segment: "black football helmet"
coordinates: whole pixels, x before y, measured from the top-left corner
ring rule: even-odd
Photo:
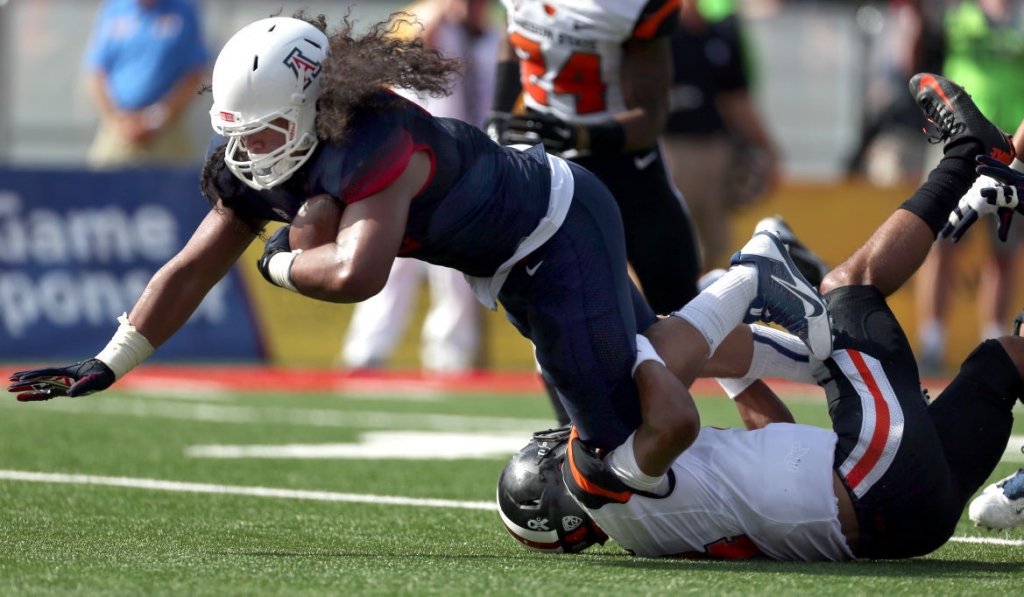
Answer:
[[[497,484],[497,497],[500,515],[506,528],[515,539],[531,550],[553,553],[579,552],[595,544],[604,544],[608,537],[569,493],[563,481],[561,467],[565,457],[571,428],[565,427],[535,433],[529,444],[512,457],[503,470]]]

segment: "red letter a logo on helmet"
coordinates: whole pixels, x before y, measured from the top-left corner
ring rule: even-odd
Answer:
[[[305,56],[298,47],[295,47],[288,55],[283,62],[295,73],[296,77],[303,82],[303,89],[307,89],[313,79],[317,77],[321,71],[321,64]]]

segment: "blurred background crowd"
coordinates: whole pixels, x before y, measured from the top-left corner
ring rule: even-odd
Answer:
[[[671,155],[719,156],[728,183],[721,193],[690,207],[704,251],[704,267],[721,266],[761,217],[781,212],[799,236],[828,261],[847,252],[909,193],[936,159],[922,131],[927,125],[906,89],[910,76],[919,71],[941,72],[963,84],[993,121],[1011,133],[1024,118],[1024,99],[1015,87],[1024,83],[1024,2],[1017,0],[683,0],[677,55],[691,57],[678,67],[671,97],[675,117],[665,139]],[[347,15],[366,26],[404,8],[424,20],[425,41],[467,60],[467,77],[461,106],[427,106],[481,125],[489,105],[491,48],[505,23],[500,1],[444,2],[478,7],[474,14],[439,10],[435,1],[382,0],[307,2],[291,7],[277,0],[0,0],[0,171],[15,172],[42,170],[98,170],[157,164],[199,166],[209,138],[209,95],[194,94],[195,85],[207,81],[214,56],[231,34],[254,19],[302,8],[336,22]],[[939,372],[964,356],[980,337],[998,332],[1021,306],[1016,277],[1016,245],[997,247],[969,236],[963,249],[952,250],[894,304],[926,371]],[[333,334],[324,334],[323,320],[315,318],[320,336],[328,336],[322,354],[302,357],[311,364],[334,363],[345,367],[412,366],[440,356],[439,371],[529,364],[529,359],[503,358],[505,327],[479,319],[479,307],[447,290],[432,290],[436,303],[460,301],[454,314],[436,315],[431,332],[428,300],[378,308],[398,320],[398,329],[381,330],[367,324],[345,335],[353,316],[349,310]],[[153,39],[140,39],[127,16],[149,5],[179,11],[148,31]],[[698,159],[676,158],[671,168],[678,187],[697,201],[703,192],[699,175],[709,167],[679,168]],[[424,320],[423,348],[408,348],[420,339],[400,340],[409,318]],[[3,271],[4,189],[0,179],[0,276]],[[421,272],[396,297],[405,299],[429,274]],[[445,353],[445,334],[471,354]],[[387,334],[377,352],[357,352]],[[700,117],[687,123],[678,120],[689,109]],[[18,342],[9,325],[4,343]],[[6,350],[0,357],[17,360],[16,350]],[[738,64],[738,72],[725,73],[726,63]],[[268,359],[285,352],[266,348]],[[987,82],[998,80],[998,93]]]

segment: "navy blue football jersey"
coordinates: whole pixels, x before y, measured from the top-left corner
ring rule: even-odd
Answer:
[[[473,276],[489,276],[510,257],[521,240],[531,233],[548,210],[551,178],[550,166],[541,146],[522,152],[493,143],[480,129],[458,120],[434,117],[411,102],[389,92],[375,107],[356,111],[345,143],[322,143],[311,158],[285,185],[261,192],[240,184],[224,185],[238,195],[232,205],[239,215],[251,220],[291,221],[307,198],[326,193],[339,199],[345,205],[359,201],[385,188],[403,172],[414,151],[427,150],[432,162],[431,178],[412,201],[407,219],[405,239],[398,254],[449,267]],[[225,140],[216,134],[210,143],[210,153],[220,150]],[[234,176],[225,170],[222,176]]]

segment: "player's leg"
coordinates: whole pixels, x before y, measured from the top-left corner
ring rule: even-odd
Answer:
[[[923,260],[950,211],[975,178],[974,155],[1011,148],[1004,135],[980,115],[962,89],[943,79],[917,76],[912,80],[918,101],[948,139],[944,157],[927,181],[849,260],[827,276],[822,286],[834,318],[835,350],[819,377],[828,397],[830,414],[838,437],[835,468],[849,490],[857,512],[861,533],[861,557],[905,557],[929,553],[947,540],[955,528],[963,507],[962,482],[943,456],[948,443],[922,399],[916,364],[905,335],[884,299],[906,281]]]
[[[783,242],[771,232],[764,231],[756,234],[733,258],[733,266],[685,307],[653,326],[645,333],[665,360],[666,366],[687,385],[698,375],[734,376],[749,368],[757,354],[752,333],[745,329],[737,329],[741,323],[759,320],[777,324],[799,337],[806,349],[802,355],[814,354],[820,359],[827,358],[831,351],[831,332],[827,311],[815,288],[808,283],[790,257]],[[785,350],[784,346],[776,344],[772,350]],[[707,359],[713,355],[716,360],[709,365]]]
[[[935,238],[959,200],[976,180],[975,157],[980,154],[987,154],[1009,162],[1015,154],[1010,138],[983,116],[963,88],[938,75],[918,74],[911,81],[911,91],[924,112],[935,124],[946,143],[943,158],[929,176],[927,181],[846,261],[826,276],[821,289],[823,293],[838,287],[852,285],[874,285],[885,297],[898,289],[915,273],[928,253]]]
[[[801,383],[816,384],[810,350],[798,337],[766,326],[740,326],[729,335],[704,365],[698,377],[717,377],[729,395],[734,397],[754,381],[763,378],[780,378]],[[797,238],[793,231],[779,215],[764,218],[755,225],[755,232],[768,231],[775,233],[783,243],[796,267],[811,286],[817,287],[829,269],[828,265]],[[707,285],[714,283],[712,278]]]
[[[928,411],[943,444],[942,453],[952,472],[959,491],[959,502],[962,508],[987,479],[1001,458],[1010,435],[1013,421],[1011,409],[1024,392],[1022,377],[1024,370],[1024,338],[1005,336],[995,340],[988,340],[979,345],[964,362],[955,378],[930,405]]]
[[[956,377],[928,408],[943,441],[945,458],[959,487],[961,504],[965,503],[985,481],[1001,458],[1012,428],[1012,408],[1024,395],[1024,339],[1020,337],[1020,324],[1024,319],[1024,311],[1015,320],[1011,335],[983,342],[965,361]],[[986,488],[982,496],[971,503],[970,517],[977,524],[993,528],[1010,528],[1024,524],[1024,480],[1011,482],[1012,477]]]
[[[943,457],[943,443],[927,411],[914,358],[907,338],[879,289],[870,285],[855,285],[833,289],[825,297],[831,311],[835,336],[832,358],[823,361],[815,374],[827,397],[829,414],[838,438],[835,454],[835,470],[849,492],[857,516],[861,539],[857,556],[877,558],[911,557],[928,553],[945,543],[954,530],[962,510],[954,477]]]
[[[660,146],[651,150],[635,153],[598,155],[579,158],[577,162],[595,174],[609,189],[617,202],[623,223],[628,260],[636,273],[646,299],[656,313],[667,314],[680,308],[697,294],[697,281],[700,275],[701,259],[695,230],[683,199],[672,183],[667,170],[663,153]]]
[[[575,192],[571,207],[559,231],[540,248],[512,269],[499,294],[499,298],[511,322],[535,344],[537,359],[544,373],[557,387],[569,416],[583,440],[598,448],[611,449],[622,443],[641,423],[639,399],[631,373],[636,357],[636,333],[651,325],[656,319],[649,306],[642,302],[627,274],[625,246],[617,205],[607,189],[590,173],[575,165],[570,165],[573,171]]]

